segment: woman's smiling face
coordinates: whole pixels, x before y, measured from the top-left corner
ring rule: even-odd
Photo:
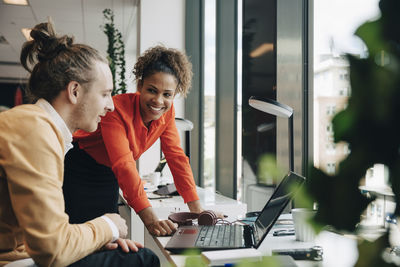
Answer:
[[[139,81],[137,89],[140,94],[140,110],[142,119],[145,125],[149,126],[152,120],[157,120],[166,112],[171,108],[175,95],[175,91],[177,87],[177,83],[176,79],[173,75],[162,72],[157,72],[147,77],[143,81]]]

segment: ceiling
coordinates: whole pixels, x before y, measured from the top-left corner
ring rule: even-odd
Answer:
[[[56,31],[60,34],[64,34],[75,35],[75,42],[85,43],[101,51],[103,55],[106,55],[107,43],[107,38],[100,27],[104,22],[102,11],[107,8],[113,9],[115,17],[114,20],[116,26],[121,32],[127,49],[136,49],[131,46],[127,46],[127,43],[136,44],[137,22],[137,7],[139,0],[29,0],[29,6],[20,6],[5,4],[0,0],[0,34],[3,38],[0,37],[0,82],[12,82],[17,83],[22,82],[27,79],[28,74],[22,67],[19,62],[19,56],[22,45],[26,40],[21,31],[22,28],[30,28],[39,23],[47,21],[47,17],[50,16],[55,24]]]

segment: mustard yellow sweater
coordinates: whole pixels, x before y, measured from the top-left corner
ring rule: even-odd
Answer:
[[[37,105],[22,105],[10,110],[0,113],[0,266],[15,260],[31,257],[39,266],[66,266],[101,248],[112,239],[112,231],[105,220],[98,218],[82,224],[68,224],[68,216],[64,211],[64,202],[62,190],[64,165],[64,142],[61,134],[47,113]]]

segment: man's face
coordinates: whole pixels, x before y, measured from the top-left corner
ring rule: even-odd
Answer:
[[[76,108],[74,115],[76,123],[76,128],[81,129],[88,132],[92,132],[96,130],[100,121],[102,116],[105,116],[107,112],[115,110],[114,109],[113,101],[111,95],[113,87],[112,75],[108,65],[102,62],[98,61],[95,63],[94,74],[94,78],[93,82],[87,85],[87,89],[84,92]]]
[[[140,93],[140,109],[142,120],[147,127],[153,120],[157,120],[166,112],[170,109],[173,103],[175,92],[177,85],[176,79],[173,75],[161,72],[158,72],[146,78],[142,81],[139,81],[138,88],[137,88]]]

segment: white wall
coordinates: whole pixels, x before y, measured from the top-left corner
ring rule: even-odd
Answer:
[[[162,44],[168,47],[175,48],[183,51],[185,47],[185,0],[141,0],[139,6],[138,52],[141,54],[147,49],[156,45]],[[153,172],[156,166],[157,166],[160,152],[160,144],[158,140],[153,146],[140,157],[139,162],[139,171],[141,175]],[[174,102],[176,117],[184,117],[184,101],[183,97],[177,96]]]

